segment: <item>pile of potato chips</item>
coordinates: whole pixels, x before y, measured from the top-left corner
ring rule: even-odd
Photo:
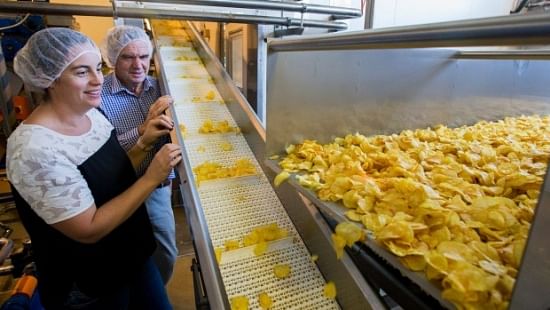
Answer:
[[[505,309],[508,305],[545,173],[550,152],[550,116],[526,116],[493,122],[482,121],[474,125],[451,129],[444,126],[413,131],[407,130],[398,134],[367,137],[357,134],[335,139],[333,143],[323,145],[307,140],[298,145],[292,145],[287,148],[287,156],[279,163],[286,173],[295,173],[300,184],[315,191],[321,200],[339,202],[349,209],[346,214],[349,219],[362,223],[380,244],[399,257],[403,264],[412,270],[424,272],[427,278],[436,282],[442,288],[442,296],[461,309]]]
[[[202,181],[209,180],[227,178],[243,176],[252,175],[256,174],[256,169],[253,163],[248,159],[244,158],[236,161],[234,166],[225,167],[218,163],[208,161],[193,168],[193,171],[195,175],[197,184],[198,186]]]
[[[202,134],[221,133],[235,132],[239,134],[240,130],[238,127],[234,127],[230,126],[228,121],[226,120],[219,121],[215,122],[210,119],[206,119],[198,130],[198,132]]]

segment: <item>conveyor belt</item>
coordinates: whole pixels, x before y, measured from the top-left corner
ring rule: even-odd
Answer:
[[[185,42],[180,32],[172,38],[164,36],[157,43],[164,68],[169,91],[175,101],[176,120],[187,129],[182,133],[188,160],[193,168],[207,161],[219,163],[225,166],[231,166],[239,159],[247,159],[256,166],[257,175],[228,179],[201,182],[197,189],[214,248],[222,247],[225,241],[231,239],[240,240],[254,228],[274,222],[289,232],[289,238],[270,243],[267,253],[255,257],[250,247],[226,252],[222,255],[220,269],[227,295],[230,298],[241,295],[249,299],[251,309],[259,309],[257,294],[265,292],[274,300],[273,309],[339,309],[337,302],[324,297],[323,292],[325,281],[283,207],[243,136],[234,132],[223,134],[199,134],[198,129],[205,120],[219,121],[226,120],[230,126],[237,126],[206,70],[197,59],[198,55]],[[284,263],[291,266],[291,276],[284,279],[277,279],[273,273],[273,266]],[[231,144],[233,150],[227,151],[221,147],[222,142]],[[215,93],[214,99],[206,100],[209,90]],[[170,42],[177,42],[177,46],[171,46]]]

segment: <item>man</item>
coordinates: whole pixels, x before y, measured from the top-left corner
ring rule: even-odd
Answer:
[[[138,139],[143,133],[147,123],[156,118],[161,118],[173,125],[173,121],[163,113],[173,101],[169,96],[160,96],[160,88],[157,80],[148,74],[153,49],[150,39],[142,29],[132,26],[118,26],[109,30],[104,42],[102,52],[108,66],[114,68],[114,72],[106,75],[102,90],[102,99],[101,108],[115,128],[121,145],[127,150],[137,143]],[[173,170],[167,180],[157,187],[146,201],[146,206],[157,243],[157,248],[152,256],[159,270],[165,285],[171,277],[177,254],[174,217],[171,202],[171,181],[174,177]],[[164,144],[169,142],[169,136],[164,136],[149,150],[146,158],[136,172],[140,176],[144,173],[155,154]]]

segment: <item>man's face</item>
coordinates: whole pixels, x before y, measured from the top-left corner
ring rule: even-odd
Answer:
[[[127,45],[119,54],[115,67],[115,72],[118,79],[126,86],[132,88],[142,83],[146,77],[149,69],[150,61],[151,56],[149,52],[148,43],[141,41],[134,41]]]

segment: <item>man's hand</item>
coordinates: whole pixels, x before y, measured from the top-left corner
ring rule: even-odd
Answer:
[[[173,103],[173,99],[168,95],[167,95],[160,97],[156,100],[154,104],[152,104],[148,112],[148,114],[143,124],[138,127],[138,132],[140,136],[143,136],[148,123],[159,116],[164,114],[164,111]]]
[[[155,143],[156,140],[160,137],[168,134],[174,128],[174,123],[172,119],[166,115],[162,114],[144,124],[146,125],[144,129],[143,135],[140,137],[142,142],[145,146],[149,146]]]

